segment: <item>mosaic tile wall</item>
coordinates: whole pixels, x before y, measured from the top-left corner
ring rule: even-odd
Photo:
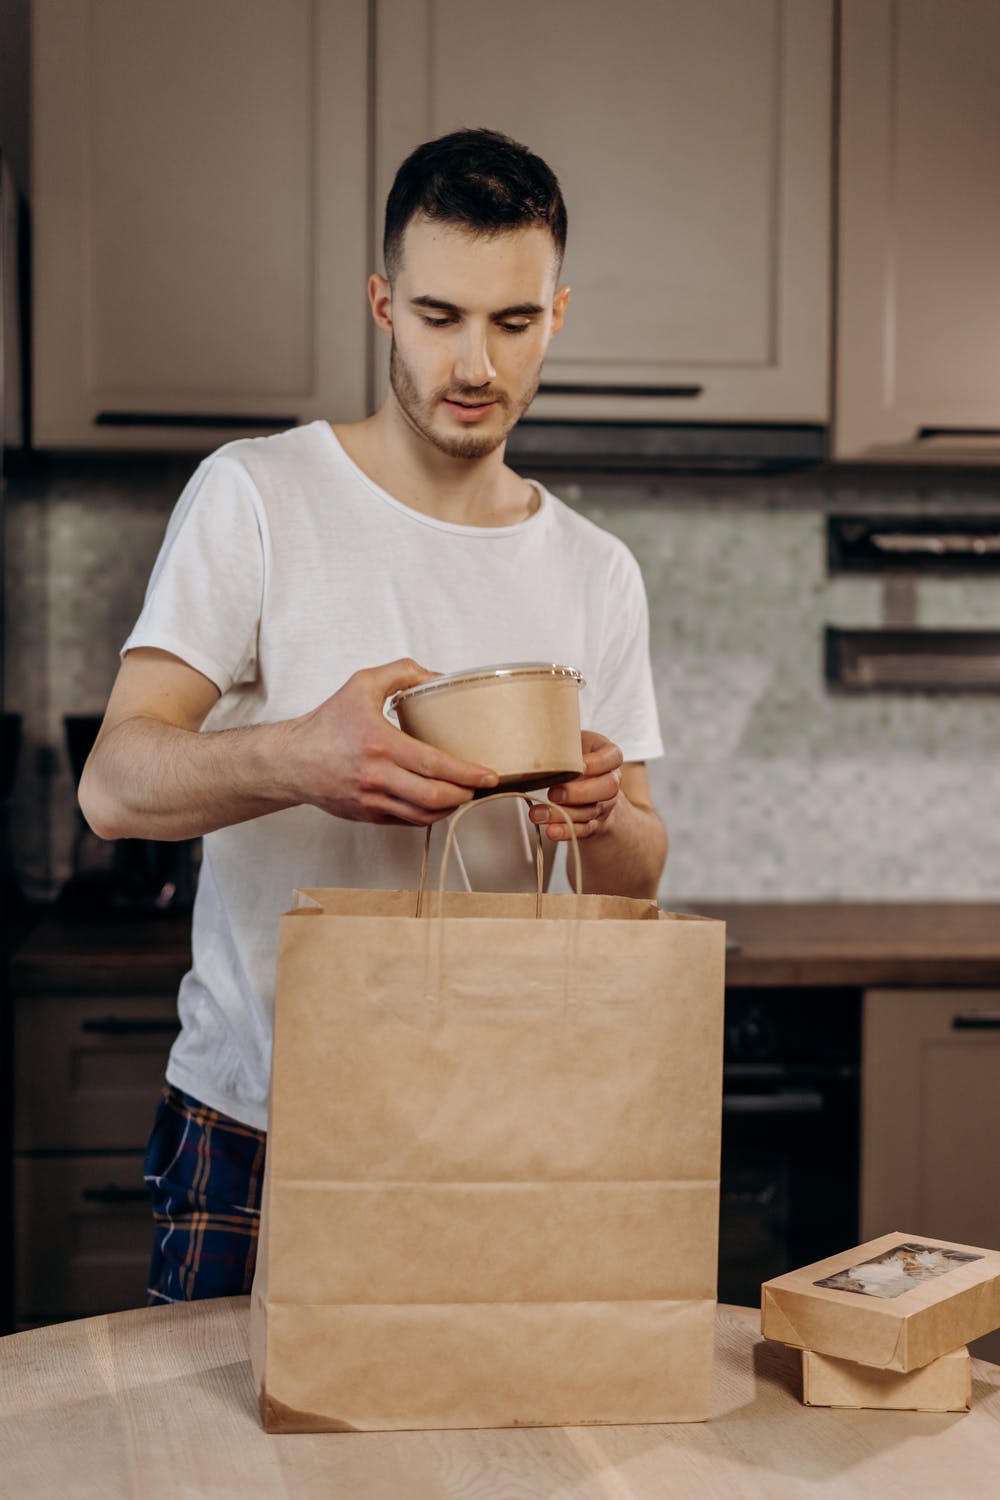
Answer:
[[[823,626],[878,624],[883,616],[880,580],[827,577],[824,520],[828,510],[1000,512],[1000,480],[970,474],[956,479],[732,478],[541,476],[567,501],[626,540],[640,561],[650,596],[652,649],[667,755],[650,769],[654,793],[671,831],[671,853],[660,896],[670,904],[716,899],[999,899],[1000,892],[1000,697],[915,694],[854,697],[829,692],[823,677]],[[41,475],[9,481],[7,498],[6,707],[24,718],[24,744],[10,825],[17,870],[32,896],[51,895],[67,876],[78,820],[63,736],[64,713],[100,713],[173,501],[193,465],[186,460],[101,462],[51,459]],[[958,583],[925,579],[916,586],[919,624],[1000,626],[1000,581],[984,578]]]

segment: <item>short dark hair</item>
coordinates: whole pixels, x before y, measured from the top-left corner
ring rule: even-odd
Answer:
[[[399,167],[386,202],[383,250],[386,273],[392,280],[400,267],[404,229],[418,215],[487,235],[534,225],[549,229],[561,264],[568,232],[566,210],[558,179],[548,165],[524,146],[497,131],[481,128],[460,130],[418,146]]]

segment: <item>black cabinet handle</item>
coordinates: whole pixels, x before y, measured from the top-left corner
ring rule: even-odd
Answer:
[[[938,437],[1000,438],[1000,427],[973,427],[923,426],[917,430],[917,441],[931,440]]]
[[[293,416],[266,414],[193,414],[142,412],[101,411],[96,414],[93,420],[95,426],[124,428],[135,427],[218,429],[234,428],[288,428],[298,425],[298,418]]]
[[[952,1028],[956,1030],[1000,1030],[1000,1012],[983,1012],[955,1015],[952,1020]]]
[[[121,1187],[112,1183],[102,1188],[89,1188],[82,1191],[81,1197],[86,1202],[113,1205],[123,1205],[133,1203],[150,1204],[150,1196],[146,1187]]]
[[[542,382],[539,388],[539,394],[575,396],[619,396],[649,398],[677,398],[694,399],[704,394],[704,387],[699,384],[679,384],[645,385],[613,383],[598,384],[570,382]]]
[[[83,1021],[81,1029],[86,1033],[117,1037],[131,1035],[153,1035],[175,1033],[179,1030],[179,1022],[175,1019],[125,1019],[112,1016],[100,1019],[91,1019]]]

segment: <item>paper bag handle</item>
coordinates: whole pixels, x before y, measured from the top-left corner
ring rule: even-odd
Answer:
[[[572,844],[576,893],[582,894],[582,865],[578,840],[572,820],[566,810],[546,799],[534,799],[519,791],[502,791],[478,798],[459,807],[448,821],[448,827],[439,876],[437,909],[439,914],[443,908],[444,891],[448,865],[455,843],[455,830],[460,819],[473,808],[498,800],[521,799],[530,807],[538,803],[542,803],[560,814],[567,826]],[[540,825],[534,825],[537,843],[536,852],[536,919],[541,916],[544,873],[542,830]],[[429,825],[426,834],[417,896],[416,917],[422,916],[429,855],[430,841],[433,825]]]

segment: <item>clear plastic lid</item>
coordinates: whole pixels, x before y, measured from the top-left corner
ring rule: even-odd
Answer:
[[[560,664],[543,662],[518,662],[485,666],[441,675],[414,687],[397,692],[390,698],[388,706],[391,711],[401,702],[454,685],[470,685],[483,682],[498,681],[514,677],[547,677],[572,679],[581,687],[585,686],[585,680],[577,669]]]

